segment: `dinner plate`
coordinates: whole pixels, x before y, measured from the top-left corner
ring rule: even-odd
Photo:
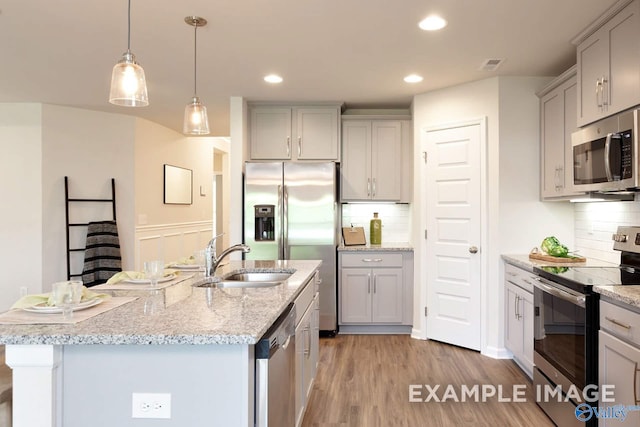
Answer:
[[[22,309],[29,312],[37,313],[50,314],[62,313],[62,308],[55,306],[47,306],[45,302],[28,307]],[[77,311],[87,309],[103,302],[103,298],[96,298],[98,297],[81,302],[72,308],[73,311]]]
[[[150,279],[144,278],[142,279],[129,279],[123,280],[123,283],[138,284],[149,284],[151,283]],[[172,280],[176,278],[176,274],[173,274],[173,273],[162,277],[158,279],[158,283],[163,283]]]
[[[192,270],[192,271],[204,269],[204,267],[196,264],[173,264],[168,267],[171,268],[182,270]]]

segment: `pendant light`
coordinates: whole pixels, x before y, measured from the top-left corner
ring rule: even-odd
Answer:
[[[122,59],[113,67],[109,101],[110,103],[121,106],[136,107],[143,107],[149,104],[145,77],[143,68],[136,62],[134,54],[130,50],[131,16],[131,0],[128,0],[128,24],[127,51],[123,54]]]
[[[200,99],[197,95],[197,28],[205,26],[207,23],[206,19],[195,16],[189,16],[184,19],[186,23],[194,27],[194,95],[190,103],[186,105],[184,116],[183,133],[189,135],[205,135],[210,133],[206,107],[201,103]]]

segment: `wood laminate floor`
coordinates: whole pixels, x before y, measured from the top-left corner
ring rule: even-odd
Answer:
[[[552,423],[535,403],[535,394],[529,378],[510,360],[496,360],[472,351],[434,341],[415,340],[406,335],[340,335],[335,338],[320,338],[320,360],[316,380],[302,426],[307,427],[329,426],[333,427],[448,426],[472,426],[476,427],[495,426],[524,426],[553,427]],[[443,401],[447,387],[456,391],[457,399],[462,400],[462,384],[470,388],[476,385],[503,386],[503,398],[513,398],[513,385],[526,385],[525,403],[501,402],[497,396],[487,398],[485,402],[455,402],[451,393],[446,402],[438,402],[432,397],[429,402],[424,402],[439,383],[441,387],[434,393]],[[423,385],[414,396],[422,402],[409,402],[410,385]]]

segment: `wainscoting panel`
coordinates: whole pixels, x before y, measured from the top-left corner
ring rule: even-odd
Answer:
[[[213,235],[212,221],[142,226],[136,228],[135,237],[135,270],[141,270],[145,260],[161,259],[168,263],[190,256],[197,250],[204,249]]]

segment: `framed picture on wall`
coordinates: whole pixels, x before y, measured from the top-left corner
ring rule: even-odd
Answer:
[[[192,204],[192,188],[193,174],[192,170],[171,165],[164,164],[164,204],[179,204],[188,205]]]

